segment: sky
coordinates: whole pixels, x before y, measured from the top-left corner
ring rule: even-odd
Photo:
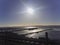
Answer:
[[[53,25],[58,24],[59,26],[60,22],[60,0],[0,0],[0,25],[15,25],[28,24],[42,24],[40,25],[44,24],[48,25],[47,24],[49,25],[50,24],[55,24]],[[27,14],[27,12],[26,14],[27,8],[32,8],[34,10],[34,14],[30,15],[32,14]]]

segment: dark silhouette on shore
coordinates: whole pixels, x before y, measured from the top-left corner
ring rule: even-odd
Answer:
[[[46,36],[45,38],[41,37],[37,39],[35,38],[29,38],[24,36],[26,35],[19,35],[15,33],[9,32],[5,31],[7,32],[0,32],[0,45],[50,45],[48,44],[53,45],[58,45],[60,43],[58,43],[54,40],[50,40],[48,37],[48,33],[46,31],[46,34],[45,32]]]

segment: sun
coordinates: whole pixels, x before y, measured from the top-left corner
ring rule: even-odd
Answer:
[[[34,14],[34,9],[32,8],[27,8],[27,13],[30,14]]]

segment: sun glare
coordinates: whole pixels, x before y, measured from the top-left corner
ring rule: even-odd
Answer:
[[[31,8],[27,8],[27,13],[29,14],[33,14],[34,12],[35,11]]]

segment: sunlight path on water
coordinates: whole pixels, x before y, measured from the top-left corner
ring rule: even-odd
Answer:
[[[33,30],[27,30],[17,31],[13,33],[24,34],[32,33],[42,31],[45,29],[37,29]]]

